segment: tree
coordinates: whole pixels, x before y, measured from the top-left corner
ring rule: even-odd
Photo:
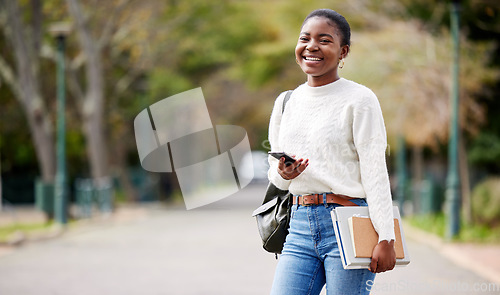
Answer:
[[[0,3],[2,18],[7,21],[1,25],[4,34],[15,56],[12,67],[4,57],[0,56],[0,75],[3,81],[8,84],[16,98],[22,107],[27,119],[38,161],[42,180],[46,182],[53,182],[55,175],[55,157],[53,127],[40,88],[39,56],[41,45],[41,21],[42,17],[41,2],[37,0],[31,1],[32,21],[30,25],[25,24],[17,1],[2,0]]]
[[[69,73],[69,89],[80,110],[87,147],[87,154],[90,161],[91,175],[98,184],[100,181],[107,182],[111,173],[119,177],[129,200],[134,200],[137,194],[130,182],[127,168],[129,151],[135,147],[131,122],[137,111],[146,106],[139,98],[144,90],[136,86],[155,63],[161,47],[160,29],[153,26],[157,14],[161,12],[164,5],[160,3],[130,0],[105,2],[88,0],[87,1],[67,0],[69,11],[74,21],[81,51],[77,53],[70,62]],[[102,8],[89,14],[90,9],[98,4]],[[83,67],[85,79],[80,78]]]
[[[85,67],[87,88],[84,96],[82,114],[83,112],[83,127],[87,143],[87,152],[91,165],[91,175],[98,184],[100,181],[109,182],[109,169],[107,145],[105,141],[103,120],[104,106],[104,82],[100,46],[96,40],[92,37],[88,25],[85,20],[81,6],[78,0],[67,0],[69,10],[75,22],[75,28],[77,32],[82,50],[85,56],[86,69]]]

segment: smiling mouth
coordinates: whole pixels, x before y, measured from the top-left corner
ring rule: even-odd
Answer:
[[[303,59],[307,61],[321,61],[324,59],[322,58],[314,57],[310,57],[304,56]]]

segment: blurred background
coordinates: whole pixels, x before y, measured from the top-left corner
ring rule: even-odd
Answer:
[[[62,223],[88,218],[98,214],[114,214],[116,208],[149,203],[175,204],[182,202],[175,173],[147,173],[140,166],[133,129],[133,120],[138,113],[151,104],[174,94],[201,86],[214,124],[238,125],[246,129],[254,154],[256,182],[265,182],[265,158],[268,122],[275,98],[282,92],[305,82],[306,78],[295,63],[294,50],[302,20],[313,9],[327,7],[342,13],[352,25],[352,47],[340,75],[369,87],[378,95],[383,111],[389,140],[388,163],[394,198],[399,204],[409,224],[443,237],[465,242],[500,243],[500,3],[496,0],[455,0],[460,22],[459,43],[458,136],[450,143],[450,121],[453,117],[452,101],[454,85],[453,9],[450,1],[432,0],[317,0],[258,1],[230,0],[211,1],[203,0],[109,0],[1,0],[0,12],[0,211],[5,221],[0,229],[0,240],[6,242],[19,230],[24,233],[50,225],[53,219]],[[446,203],[450,169],[457,172],[458,198],[447,197],[460,209],[457,217],[449,218]],[[34,208],[44,216],[42,221],[24,225],[21,219],[8,222],[24,208]],[[450,144],[457,152],[455,167],[449,168]],[[67,199],[61,210],[56,203],[58,189]],[[458,230],[447,234],[450,223],[457,223]],[[58,115],[58,100],[65,98],[65,105]]]

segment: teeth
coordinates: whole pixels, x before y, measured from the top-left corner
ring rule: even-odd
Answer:
[[[310,57],[304,57],[306,60],[311,61],[321,61],[321,59],[320,58]]]

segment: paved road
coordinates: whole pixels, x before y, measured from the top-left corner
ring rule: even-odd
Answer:
[[[262,251],[254,219],[250,216],[253,209],[259,205],[265,186],[252,186],[229,198],[201,209],[186,211],[182,209],[157,207],[148,209],[144,216],[123,221],[87,225],[55,239],[26,245],[11,253],[0,257],[0,295],[7,295],[63,295],[138,294],[142,295],[157,294],[187,295],[268,294],[272,281],[276,261],[273,255]],[[409,239],[409,246],[413,261],[409,266],[378,276],[371,294],[495,294],[500,292],[481,292],[481,288],[488,287],[488,282],[472,273],[456,266],[428,247]]]

